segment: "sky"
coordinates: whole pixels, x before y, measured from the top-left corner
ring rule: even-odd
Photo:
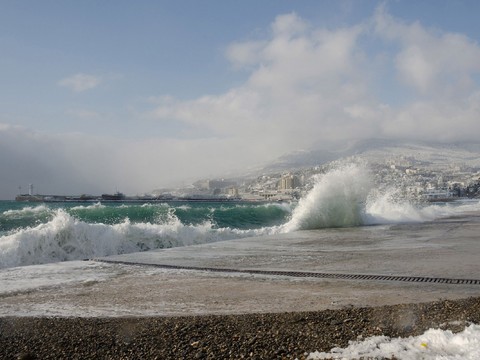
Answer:
[[[473,0],[372,1],[368,0],[248,0],[108,1],[0,0],[0,199],[10,199],[33,183],[36,192],[46,194],[98,194],[119,191],[129,194],[143,194],[162,187],[183,186],[198,179],[229,176],[269,162],[289,152],[352,139],[385,138],[452,142],[475,141],[480,133],[480,2]]]

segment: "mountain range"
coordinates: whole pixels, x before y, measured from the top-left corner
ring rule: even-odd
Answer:
[[[354,156],[365,159],[371,163],[385,163],[386,159],[410,158],[425,166],[432,167],[456,164],[480,169],[480,143],[470,142],[443,143],[439,142],[427,142],[407,140],[375,139],[366,139],[326,145],[321,145],[310,150],[300,150],[284,155],[262,168],[263,173],[286,171],[321,165],[334,161]]]

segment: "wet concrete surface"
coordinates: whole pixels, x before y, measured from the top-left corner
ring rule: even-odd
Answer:
[[[78,263],[69,273],[90,271],[95,274],[90,281],[62,281],[62,274],[55,270],[42,276],[60,278],[56,285],[27,288],[16,291],[0,293],[0,316],[12,315],[25,316],[141,316],[164,315],[233,314],[256,312],[279,312],[320,310],[354,306],[372,306],[446,299],[455,299],[480,295],[480,285],[464,284],[421,283],[383,280],[357,280],[314,278],[299,278],[278,275],[235,272],[234,270],[252,270],[318,272],[336,274],[364,274],[433,277],[480,280],[480,218],[475,214],[425,223],[307,231],[243,239],[115,256]],[[233,272],[217,272],[182,269],[163,269],[157,265],[229,269]],[[9,270],[21,276],[27,269]]]
[[[108,257],[108,261],[118,261],[156,265],[160,264],[180,266],[240,269],[253,269],[342,273],[463,278],[475,278],[480,280],[480,223],[478,217],[454,218],[428,223],[317,230],[250,238],[193,246],[114,256]]]

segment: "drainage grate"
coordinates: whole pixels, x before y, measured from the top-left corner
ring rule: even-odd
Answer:
[[[251,269],[240,269],[224,268],[202,267],[187,266],[160,264],[153,264],[133,262],[101,259],[94,259],[95,261],[108,263],[141,266],[148,266],[167,269],[189,270],[198,271],[218,272],[229,273],[240,273],[258,275],[281,276],[301,278],[314,278],[335,279],[358,280],[389,281],[442,283],[440,284],[457,284],[480,285],[480,280],[468,279],[437,278],[433,277],[404,276],[388,275],[360,274],[326,273],[316,272],[290,271],[261,270]]]

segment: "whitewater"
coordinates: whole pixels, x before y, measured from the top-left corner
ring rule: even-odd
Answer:
[[[287,233],[303,230],[319,230],[329,228],[366,226],[431,221],[436,219],[480,210],[479,201],[461,201],[439,204],[414,203],[398,197],[398,189],[386,186],[381,190],[372,181],[372,176],[367,167],[356,164],[349,164],[337,168],[315,178],[315,184],[308,194],[296,203],[194,203],[177,202],[161,203],[100,203],[86,204],[63,203],[33,204],[8,201],[0,202],[0,268],[5,268],[85,259],[159,249],[201,244],[257,236]]]

